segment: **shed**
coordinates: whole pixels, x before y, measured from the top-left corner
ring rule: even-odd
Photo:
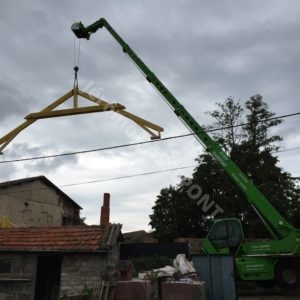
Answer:
[[[119,242],[121,234],[121,224],[109,224],[99,226],[30,227],[26,228],[0,229],[0,299],[29,300],[56,299],[60,296],[82,293],[86,289],[93,288],[101,277],[106,279],[114,275],[118,270],[119,256]]]

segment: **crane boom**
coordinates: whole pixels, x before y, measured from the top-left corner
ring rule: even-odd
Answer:
[[[241,170],[235,163],[223,150],[220,145],[213,140],[184,107],[173,95],[149,68],[145,64],[131,48],[119,35],[104,18],[102,18],[85,28],[81,22],[73,24],[71,28],[75,35],[79,38],[89,39],[91,34],[104,26],[120,45],[124,53],[126,53],[142,72],[146,78],[158,91],[162,96],[170,105],[173,109],[175,113],[187,126],[206,149],[220,164],[226,172],[239,187],[245,195],[249,202],[265,223],[266,227],[274,239],[280,239],[290,235],[288,234],[296,229],[278,212],[245,174]]]

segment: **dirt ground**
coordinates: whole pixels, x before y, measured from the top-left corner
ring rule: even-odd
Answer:
[[[284,299],[291,300],[299,300],[300,298],[300,287],[294,290],[284,290],[277,286],[276,286],[272,288],[263,288],[258,285],[254,283],[245,284],[243,283],[244,284],[239,284],[237,285],[238,293],[239,297],[237,298],[240,300],[286,300]]]

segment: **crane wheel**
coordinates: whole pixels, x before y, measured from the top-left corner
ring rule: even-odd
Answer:
[[[300,281],[300,275],[299,264],[289,261],[281,260],[283,261],[279,261],[276,267],[275,272],[275,279],[277,284],[286,289],[291,289],[295,288],[299,285]]]

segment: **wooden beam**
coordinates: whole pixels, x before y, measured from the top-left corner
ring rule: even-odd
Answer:
[[[100,106],[91,106],[75,108],[59,110],[56,110],[44,112],[43,111],[36,113],[32,113],[25,117],[25,119],[30,120],[35,119],[42,119],[47,118],[58,117],[74,115],[92,113],[108,111],[112,111],[126,108],[124,106],[118,103],[115,104],[111,104],[104,106],[106,107]]]

